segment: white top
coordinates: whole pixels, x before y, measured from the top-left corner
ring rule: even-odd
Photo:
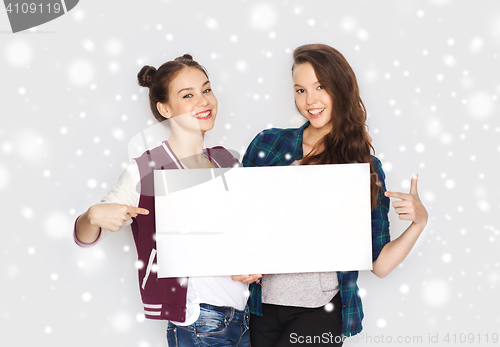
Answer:
[[[190,277],[188,281],[186,310],[186,322],[176,322],[172,321],[173,324],[184,326],[192,324],[198,319],[200,310],[199,304],[204,303],[216,306],[228,306],[233,307],[238,310],[244,310],[249,296],[248,285],[238,281],[233,281],[230,276],[213,276],[209,277]],[[138,207],[140,196],[140,175],[138,166],[135,160],[132,160],[126,170],[122,173],[117,182],[112,186],[110,191],[101,199],[101,203],[117,203],[131,206]],[[97,243],[112,232],[103,229],[96,243]],[[130,225],[133,220],[129,220],[126,225]],[[181,162],[182,166],[187,169],[187,167]]]

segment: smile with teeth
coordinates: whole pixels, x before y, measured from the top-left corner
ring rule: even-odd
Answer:
[[[325,108],[321,108],[316,109],[312,109],[308,110],[309,114],[314,118],[316,118],[320,116],[321,114],[325,109]]]
[[[195,118],[200,119],[209,119],[211,116],[211,111],[209,110],[207,111],[198,113],[194,115]]]

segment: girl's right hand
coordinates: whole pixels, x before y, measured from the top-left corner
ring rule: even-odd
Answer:
[[[90,224],[97,226],[103,229],[115,232],[121,229],[131,217],[135,217],[139,214],[144,215],[150,214],[148,210],[142,208],[113,203],[104,203],[91,206],[88,211],[88,217]]]

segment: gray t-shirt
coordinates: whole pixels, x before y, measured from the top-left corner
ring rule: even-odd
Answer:
[[[318,273],[304,273],[274,274],[264,275],[262,279],[262,303],[290,306],[314,308],[326,305],[339,291],[337,273],[335,272],[320,272]]]
[[[301,273],[279,274],[272,274],[264,275],[262,279],[262,303],[290,306],[314,308],[326,305],[339,291],[337,272],[318,272],[316,273]],[[300,165],[297,160],[289,165]]]

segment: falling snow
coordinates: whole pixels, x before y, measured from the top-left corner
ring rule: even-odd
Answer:
[[[270,4],[266,3],[260,3],[255,5],[250,12],[250,27],[255,29],[264,30],[269,29],[274,26],[274,25],[277,20],[277,13],[274,6]]]
[[[476,92],[468,99],[467,106],[469,113],[475,118],[480,119],[484,119],[488,117],[492,114],[494,107],[494,103],[490,95],[485,92]]]
[[[241,61],[236,62],[236,67],[237,71],[242,72],[243,72],[247,69],[248,65],[244,60],[239,60]]]
[[[43,217],[45,218],[43,226],[47,235],[53,239],[58,239],[67,238],[71,235],[68,235],[68,230],[72,230],[73,226],[73,220],[66,214],[62,212],[53,212]]]
[[[408,293],[410,289],[408,285],[406,284],[402,284],[400,287],[400,291],[402,294],[406,294]]]
[[[116,312],[111,318],[111,325],[114,330],[119,333],[124,333],[130,330],[133,321],[129,313],[123,312]]]
[[[11,66],[18,67],[24,67],[32,60],[33,54],[33,48],[26,41],[17,40],[12,42],[7,46],[5,51],[7,59]]]
[[[497,311],[486,309],[495,301],[500,282],[498,215],[500,138],[498,63],[500,51],[500,4],[490,0],[479,12],[475,3],[449,0],[405,1],[389,8],[372,0],[352,0],[331,11],[303,2],[231,1],[226,4],[165,0],[125,9],[116,17],[114,3],[79,4],[68,16],[16,35],[8,34],[6,21],[1,38],[3,123],[0,127],[0,188],[4,227],[0,242],[6,294],[0,304],[3,337],[12,345],[60,345],[87,346],[99,341],[100,345],[165,346],[165,322],[147,320],[142,311],[136,271],[148,265],[138,261],[130,228],[114,233],[96,247],[82,250],[72,243],[74,220],[107,192],[131,159],[169,136],[169,124],[157,123],[150,114],[147,89],[137,86],[136,76],[143,64],[158,66],[165,61],[188,52],[207,68],[218,102],[217,122],[204,139],[207,146],[223,145],[243,153],[253,137],[267,127],[298,127],[305,121],[295,108],[291,71],[292,52],[301,43],[323,42],[334,46],[346,57],[356,74],[362,98],[368,112],[368,128],[377,157],[382,161],[388,190],[408,193],[412,174],[419,172],[418,193],[429,213],[429,222],[410,254],[387,278],[379,279],[369,271],[361,271],[358,283],[365,313],[364,334],[427,334],[450,330],[480,332],[478,326],[492,332],[500,322]],[[392,206],[389,214],[392,240],[401,234],[410,223],[399,220]],[[297,203],[300,213],[310,215],[307,205]],[[463,13],[473,14],[464,27]],[[471,327],[470,318],[479,323]],[[89,332],[82,335],[77,327]]]
[[[448,253],[444,254],[443,254],[442,258],[443,262],[448,263],[450,263],[452,259],[452,256]]]
[[[71,62],[68,68],[68,78],[74,85],[79,86],[85,86],[89,84],[93,79],[95,74],[95,70],[92,64],[86,60],[82,59],[78,59],[78,60]]]
[[[444,305],[449,301],[450,297],[450,287],[445,280],[438,279],[433,279],[424,285],[422,292],[423,299],[425,303],[432,307],[440,307]]]
[[[218,23],[215,19],[211,18],[207,18],[205,22],[205,23],[208,28],[212,30],[216,30],[218,27]]]
[[[89,302],[92,298],[91,294],[87,292],[86,292],[82,294],[82,300],[85,302]]]
[[[381,318],[377,320],[377,326],[380,328],[385,328],[387,324],[387,321],[385,319]]]

